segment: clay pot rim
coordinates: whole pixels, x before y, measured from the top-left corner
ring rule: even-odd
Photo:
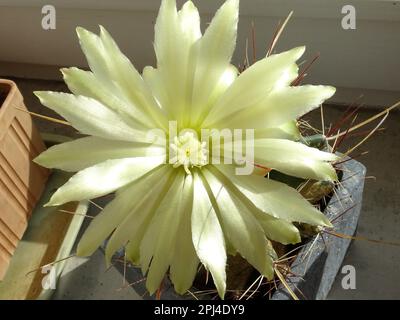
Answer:
[[[9,87],[9,90],[5,99],[0,105],[0,117],[1,117],[7,108],[6,107],[11,104],[9,103],[13,98],[18,89],[16,84],[14,81],[6,79],[1,79],[0,77],[0,85],[5,85]]]

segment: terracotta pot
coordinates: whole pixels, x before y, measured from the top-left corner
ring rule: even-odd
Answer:
[[[14,82],[0,79],[0,209],[0,280],[2,280],[6,272],[12,256],[27,227],[28,221],[33,209],[40,198],[48,177],[49,171],[33,163],[32,159],[45,150],[45,146],[35,126],[29,113],[22,111],[27,110],[24,104],[22,96]]]

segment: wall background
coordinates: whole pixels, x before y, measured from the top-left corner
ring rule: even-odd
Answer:
[[[281,38],[276,49],[280,51],[304,44],[308,47],[304,59],[312,59],[319,51],[321,55],[306,82],[311,83],[331,84],[339,88],[333,103],[350,103],[364,93],[364,103],[373,106],[382,106],[391,104],[400,97],[400,1],[364,0],[350,2],[357,9],[357,30],[343,30],[341,26],[342,13],[341,8],[350,1],[324,0],[242,0],[238,44],[234,60],[235,64],[242,62],[245,56],[246,40],[250,35],[252,20],[256,26],[257,52],[258,59],[263,56],[280,19],[284,19],[290,11],[294,9],[294,15]],[[94,31],[98,30],[98,25],[102,24],[111,32],[122,49],[140,71],[146,65],[155,63],[152,45],[153,37],[153,28],[160,0],[80,0],[0,0],[0,76],[13,76],[44,79],[60,79],[58,68],[64,66],[75,66],[86,67],[86,63],[80,49],[75,33],[75,27],[79,25]],[[41,9],[44,4],[53,4],[57,11],[57,30],[43,30],[41,26],[42,13]],[[211,14],[222,4],[224,0],[194,0],[202,15],[203,29],[211,18]]]

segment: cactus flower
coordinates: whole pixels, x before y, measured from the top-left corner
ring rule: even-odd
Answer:
[[[337,179],[332,163],[337,156],[304,145],[296,141],[297,129],[294,121],[332,96],[336,90],[329,86],[290,86],[298,74],[297,62],[306,48],[300,47],[261,59],[239,75],[231,60],[236,45],[239,0],[227,0],[218,11],[206,31],[202,35],[198,10],[190,0],[178,12],[175,0],[163,0],[155,26],[154,48],[157,60],[157,68],[145,67],[141,75],[118,47],[108,32],[102,26],[99,35],[77,27],[78,37],[91,71],[70,68],[62,70],[65,81],[72,93],[36,92],[42,104],[57,112],[86,137],[51,147],[34,160],[42,166],[76,172],[67,183],[57,190],[47,205],[54,206],[69,202],[95,198],[115,192],[115,197],[91,223],[79,243],[77,251],[78,256],[89,256],[108,238],[106,256],[108,263],[116,251],[123,247],[129,260],[140,267],[147,278],[146,285],[151,295],[156,292],[167,272],[177,292],[183,294],[191,287],[200,263],[210,272],[220,296],[225,296],[227,255],[240,254],[263,275],[269,279],[273,278],[276,255],[269,240],[287,244],[300,242],[299,232],[292,222],[301,222],[323,227],[332,226],[327,218],[309,203],[294,189],[282,183],[265,178],[255,170],[249,175],[237,175],[235,162],[213,163],[214,151],[192,133],[186,133],[169,139],[169,123],[174,120],[179,130],[188,128],[198,133],[203,129],[253,129],[254,162],[250,165],[268,167],[296,177],[333,181]],[[224,150],[239,152],[231,145],[227,144]],[[223,151],[220,156],[224,160],[227,155]]]

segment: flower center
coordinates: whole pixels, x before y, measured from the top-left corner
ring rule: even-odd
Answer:
[[[175,168],[183,166],[186,173],[190,175],[191,173],[189,169],[193,167],[200,167],[205,165],[208,163],[208,159],[206,146],[206,142],[200,142],[195,136],[192,132],[188,132],[178,137],[174,137],[174,143],[170,144],[171,155],[170,162],[173,166]]]

